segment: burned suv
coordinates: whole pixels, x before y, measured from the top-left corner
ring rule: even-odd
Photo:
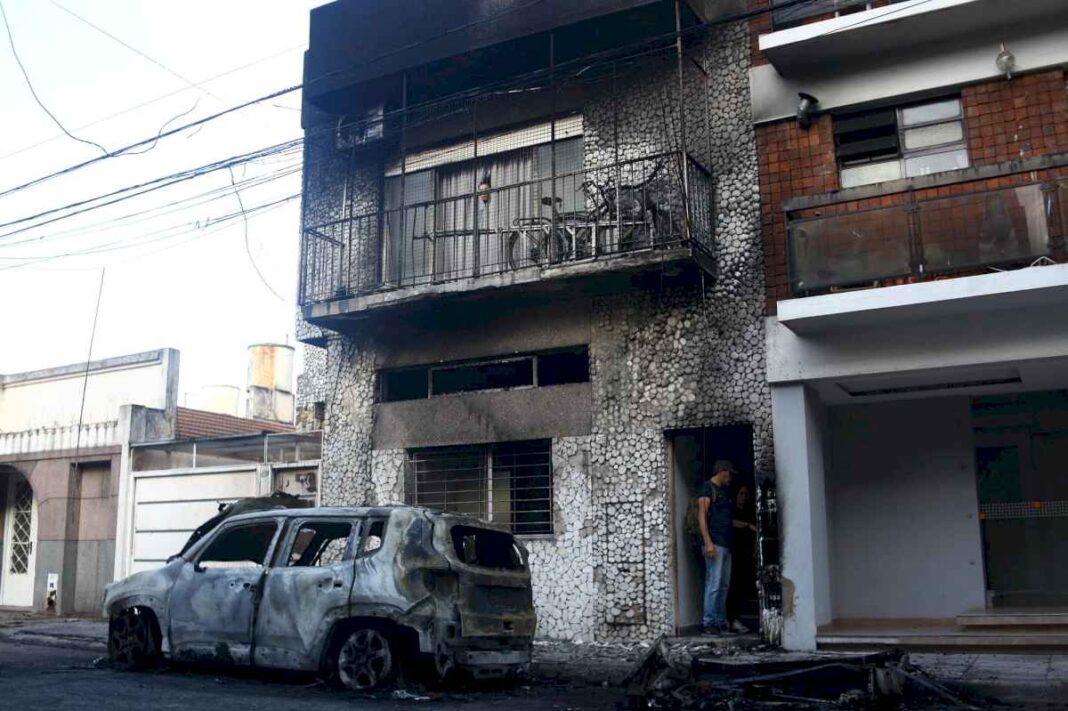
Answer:
[[[471,518],[405,506],[367,508],[281,508],[222,517],[161,569],[140,572],[108,586],[103,609],[110,621],[108,645],[111,660],[124,667],[143,667],[166,655],[178,660],[214,661],[240,665],[314,671],[343,687],[367,691],[389,680],[401,666],[416,663],[441,679],[462,668],[480,677],[506,675],[529,663],[536,622],[525,548],[508,533]]]

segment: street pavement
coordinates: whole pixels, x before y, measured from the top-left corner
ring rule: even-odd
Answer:
[[[106,624],[103,620],[66,619],[0,611],[0,709],[37,707],[97,709],[112,706],[127,710],[208,707],[225,702],[228,711],[316,708],[344,708],[389,709],[428,704],[434,708],[479,711],[506,704],[513,711],[532,709],[617,709],[625,699],[620,683],[647,647],[606,643],[536,642],[533,678],[516,684],[475,684],[448,693],[428,694],[416,688],[371,695],[352,694],[327,688],[310,676],[266,671],[238,670],[166,664],[151,672],[119,672],[108,667],[105,648]],[[929,677],[985,707],[993,699],[1012,708],[1050,707],[1068,708],[1068,655],[946,654],[914,653],[909,656]],[[738,640],[676,639],[674,644],[737,644]]]
[[[435,709],[486,711],[507,705],[509,711],[615,709],[622,696],[621,689],[588,684],[550,683],[501,685],[485,684],[465,688],[463,693],[445,693],[427,698],[408,692],[362,695],[329,689],[309,676],[168,665],[151,672],[121,672],[106,667],[99,651],[65,646],[44,645],[8,639],[0,641],[0,709],[50,708],[55,709],[108,709],[161,711],[191,708],[268,711],[299,709],[394,709],[425,705]]]

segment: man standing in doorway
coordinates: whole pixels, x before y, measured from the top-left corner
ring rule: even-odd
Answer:
[[[732,476],[737,473],[732,462],[718,459],[713,465],[710,478],[703,483],[698,493],[699,523],[704,549],[706,573],[704,592],[704,609],[702,632],[706,634],[716,634],[730,631],[726,615],[726,604],[730,582],[731,566],[731,545],[733,541],[734,517],[735,506],[729,491]]]

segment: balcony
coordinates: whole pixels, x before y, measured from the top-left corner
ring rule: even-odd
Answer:
[[[526,284],[555,277],[580,276],[607,270],[641,269],[650,262],[712,259],[712,185],[710,172],[691,156],[671,152],[560,174],[553,180],[526,181],[480,190],[474,185],[458,196],[381,210],[306,228],[303,239],[301,297],[304,306],[352,298],[378,296],[376,303],[389,303],[391,292],[445,292]],[[326,311],[312,308],[312,316]]]
[[[912,192],[807,207],[787,214],[788,270],[791,293],[795,296],[807,296],[859,288],[895,285],[1013,269],[1047,261],[1063,261],[1068,252],[1066,221],[1068,217],[1068,178],[1014,185],[1011,176],[976,183],[931,189],[920,194]]]
[[[626,287],[642,271],[711,271],[714,237],[711,110],[707,74],[695,55],[702,51],[700,43],[660,37],[616,48],[594,60],[584,56],[550,66],[548,70],[468,92],[413,104],[402,94],[399,108],[389,108],[312,133],[320,146],[309,153],[306,172],[317,177],[305,193],[299,295],[305,320],[320,327],[338,327],[338,321],[377,315],[433,299],[490,295],[541,299],[554,290],[591,293]]]
[[[981,37],[986,44],[995,48],[1001,40],[1016,48],[1019,38],[1036,33],[1043,34],[1061,26],[1068,12],[1062,0],[890,0],[880,3],[869,0],[816,0],[810,3],[783,8],[774,13],[775,31],[759,37],[759,49],[785,78],[807,78],[826,73],[828,67],[869,65],[872,57],[880,57],[880,64],[891,66],[896,62],[912,62],[934,50],[941,55],[950,52],[961,38]],[[935,74],[946,71],[944,67],[929,64],[926,71]],[[992,65],[995,52],[988,59]]]

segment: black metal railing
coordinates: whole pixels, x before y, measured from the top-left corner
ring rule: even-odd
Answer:
[[[1059,258],[1065,255],[1065,219],[1068,215],[1068,180],[977,191],[953,196],[916,199],[909,193],[898,204],[858,210],[839,211],[840,205],[823,207],[823,212],[838,212],[833,215],[794,217],[787,222],[790,288],[794,295],[808,295],[843,288],[885,285],[899,279],[918,279],[1026,265],[1043,258]]]
[[[526,271],[549,272],[555,268],[673,247],[688,247],[711,254],[713,234],[713,184],[710,170],[689,154],[670,152],[491,187],[471,185],[456,196],[442,197],[440,186],[435,199],[399,205],[385,204],[380,210],[305,228],[301,259],[301,301],[305,304],[383,291]]]

